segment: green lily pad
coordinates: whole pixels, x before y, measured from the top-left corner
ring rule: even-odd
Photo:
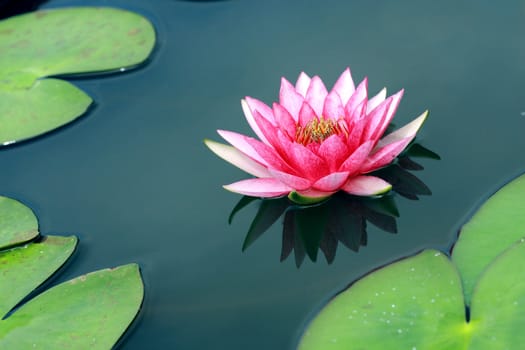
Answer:
[[[1,196],[0,197],[0,249],[8,247],[28,241],[38,236],[38,224],[37,219],[31,209],[16,200]]]
[[[77,243],[76,237],[47,236],[39,242],[13,248],[12,249],[0,252],[0,318],[4,316],[9,311],[19,302],[54,273],[67,261],[74,251]]]
[[[524,221],[521,216],[525,207],[521,197],[525,188],[525,176],[521,176],[503,188],[488,200],[465,226],[453,251],[453,257],[450,261],[445,255],[434,251],[427,251],[384,267],[358,281],[333,299],[310,324],[301,340],[300,349],[442,349],[456,350],[469,349],[475,350],[520,349],[525,341],[525,334],[522,330],[525,323],[523,308],[525,302],[525,238],[515,239],[524,235]],[[469,289],[463,291],[462,286]]]
[[[72,255],[77,244],[77,237],[45,236],[27,243],[26,231],[38,234],[37,221],[31,210],[17,201],[4,197],[0,197],[0,242],[8,242],[0,252],[0,349],[109,349],[115,344],[138,313],[143,299],[144,289],[138,266],[134,264],[103,270],[78,277],[54,287],[36,296],[32,295],[33,291],[58,270]],[[22,244],[6,249],[13,242]]]
[[[4,320],[0,321],[0,347],[8,349],[28,349],[32,348],[49,349],[109,349],[117,342],[139,310],[143,296],[143,287],[138,267],[135,263],[111,269],[102,270],[81,276],[50,289],[22,306],[11,316]]]
[[[502,188],[486,201],[470,220],[462,227],[461,232],[452,252],[452,259],[457,266],[463,280],[465,297],[469,305],[475,283],[484,270],[496,257],[520,239],[525,236],[525,175],[522,175]]]
[[[308,327],[302,338],[299,346],[300,350],[361,349],[463,349],[466,339],[460,336],[465,322],[465,312],[460,280],[455,268],[446,255],[434,250],[427,250],[413,257],[396,262],[366,276],[341,293],[325,306]]]
[[[522,347],[525,342],[525,333],[523,329],[525,322],[525,314],[523,310],[525,303],[525,271],[523,267],[525,263],[525,244],[522,240],[494,260],[486,269],[474,289],[471,306],[471,331],[473,335],[470,349],[517,349]]]
[[[74,86],[66,82],[45,77],[67,74],[102,72],[121,70],[137,65],[146,60],[152,50],[155,40],[155,32],[150,22],[140,15],[128,11],[111,8],[78,7],[46,10],[13,17],[0,22],[0,126],[0,146],[30,138],[47,132],[72,121],[85,112],[91,102],[91,98]]]
[[[52,130],[68,123],[85,112],[91,103],[91,98],[72,84],[65,81],[54,79],[45,79],[36,81],[30,89],[23,89],[8,91],[2,91],[0,86],[0,124],[7,127],[0,129],[0,144],[6,145],[33,137]]]
[[[471,318],[467,321],[459,276],[454,266],[446,256],[435,251],[428,251],[392,264],[365,277],[334,298],[311,323],[301,339],[299,349],[425,349],[472,350],[517,349],[525,342],[523,305],[525,305],[525,271],[522,267],[525,262],[525,244],[522,240],[495,259],[481,276],[472,296]]]

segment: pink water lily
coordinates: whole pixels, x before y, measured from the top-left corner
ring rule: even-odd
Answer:
[[[356,87],[348,67],[338,79],[330,92],[318,76],[311,77],[302,72],[294,86],[284,78],[281,79],[279,102],[269,106],[255,98],[247,97],[240,102],[246,119],[260,140],[231,131],[218,130],[218,132],[231,146],[209,140],[205,141],[208,147],[220,157],[255,177],[223,186],[228,190],[249,196],[272,197],[287,195],[293,200],[314,202],[327,197],[340,190],[358,196],[371,196],[385,193],[391,189],[391,184],[380,178],[368,174],[391,163],[407,147],[427,117],[427,111],[405,126],[387,135],[383,136],[395,113],[403,94],[403,90],[387,98],[385,88],[370,99],[367,94],[367,78]]]

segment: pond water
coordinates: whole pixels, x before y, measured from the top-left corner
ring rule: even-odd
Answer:
[[[37,139],[0,150],[2,194],[20,200],[35,210],[43,234],[77,234],[81,243],[73,260],[53,284],[90,271],[131,262],[139,262],[146,286],[146,296],[140,316],[121,344],[123,349],[293,349],[305,324],[333,294],[373,268],[428,247],[447,249],[454,240],[460,226],[478,204],[505,182],[525,171],[525,64],[525,4],[513,0],[500,7],[488,1],[364,1],[244,0],[209,2],[117,0],[93,1],[58,0],[46,2],[45,7],[88,4],[127,8],[147,16],[156,26],[159,41],[148,65],[125,74],[72,81],[90,94],[96,102],[90,113],[72,124]],[[276,100],[281,75],[294,81],[301,71],[322,76],[329,87],[348,65],[356,81],[368,76],[371,93],[386,86],[390,94],[404,87],[406,92],[393,122],[400,126],[429,108],[430,115],[417,140],[441,155],[442,161],[422,160],[425,170],[417,174],[434,192],[418,201],[396,198],[400,214],[397,236],[369,226],[367,246],[356,253],[340,247],[332,265],[320,257],[315,264],[307,259],[298,270],[292,258],[280,263],[282,225],[276,224],[245,252],[240,252],[244,238],[257,206],[246,207],[229,226],[228,215],[241,196],[224,191],[220,186],[247,177],[244,173],[216,157],[203,145],[203,138],[220,139],[215,130],[220,128],[250,134],[238,101],[248,94],[269,103]]]

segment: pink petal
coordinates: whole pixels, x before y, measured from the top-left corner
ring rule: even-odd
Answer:
[[[246,172],[257,177],[269,177],[271,176],[268,170],[263,166],[238,150],[231,146],[220,143],[210,140],[204,140],[205,143],[209,148],[214,153],[221,158],[232,164],[237,167]]]
[[[273,124],[275,122],[273,112],[271,108],[263,102],[257,99],[247,96],[246,95],[245,100],[246,102],[250,108],[252,112],[257,111],[265,118]]]
[[[405,148],[413,139],[417,132],[424,122],[428,114],[427,110],[417,118],[408,124],[383,138],[377,144],[374,152],[362,166],[361,171],[365,173],[373,171],[391,163]]]
[[[311,142],[304,147],[306,147],[312,152],[317,155],[318,153],[317,154],[320,144],[316,142]]]
[[[356,117],[351,120],[352,122],[348,124],[349,126],[349,134],[347,140],[347,146],[350,151],[354,150],[360,145],[361,141],[361,137],[364,130],[367,122],[366,118],[362,117],[366,110],[367,102],[365,98],[360,105],[358,105],[354,112]]]
[[[392,143],[380,148],[367,159],[361,168],[361,173],[367,173],[378,169],[391,163],[405,148],[410,142],[412,138],[405,138]]]
[[[317,116],[315,112],[311,106],[309,105],[307,101],[304,101],[304,102],[299,112],[299,120],[298,124],[303,127],[307,125],[312,119],[317,118]]]
[[[300,144],[294,143],[293,142],[291,151],[292,156],[292,160],[295,169],[301,174],[306,177],[311,179],[315,179],[319,178],[324,175],[328,172],[328,168],[326,164],[323,159],[316,155],[307,148]]]
[[[237,149],[252,159],[266,166],[268,165],[268,162],[260,156],[252,146],[250,142],[246,141],[251,138],[244,135],[236,133],[231,131],[223,130],[217,130],[220,136],[224,138],[228,142]],[[257,140],[253,139],[258,142]]]
[[[378,106],[379,104],[385,100],[386,96],[386,88],[383,88],[380,92],[368,100],[367,110],[367,114],[368,113]]]
[[[315,189],[328,192],[339,190],[347,180],[350,172],[335,172],[337,173],[332,173],[316,181],[312,186]]]
[[[378,135],[379,130],[387,116],[389,108],[392,102],[392,96],[390,98],[384,101],[367,115],[366,119],[366,123],[364,131],[361,137],[361,142],[368,140],[372,140],[375,142],[382,135]]]
[[[275,102],[273,105],[273,111],[276,122],[281,130],[291,139],[295,139],[296,130],[297,126],[295,121],[285,108]]]
[[[242,109],[249,124],[252,129],[259,138],[260,140],[269,145],[270,144],[256,122],[253,115],[252,111],[249,106],[245,100],[241,100],[241,103]]]
[[[340,75],[333,88],[332,91],[336,91],[339,95],[341,99],[343,105],[346,105],[351,95],[354,93],[355,89],[354,83],[351,74],[349,67]]]
[[[289,173],[295,173],[292,167],[285,160],[287,153],[280,139],[285,136],[282,131],[272,125],[266,119],[259,115],[259,112],[255,111],[254,116],[255,120],[263,132],[267,140],[268,139],[271,148],[276,151],[275,153],[263,148],[264,149],[254,147],[261,156],[267,161],[269,166]],[[289,137],[288,140],[294,139]],[[268,153],[268,157],[264,155]],[[271,156],[275,154],[277,156]]]
[[[299,93],[295,89],[293,85],[284,78],[281,78],[281,86],[279,96],[280,103],[291,115],[297,122],[298,119],[299,111],[304,101],[304,97]]]
[[[328,94],[327,90],[323,82],[318,76],[314,76],[311,80],[311,82],[308,88],[305,100],[308,102],[315,112],[317,116],[321,116],[323,112],[324,102]]]
[[[329,166],[330,171],[337,171],[342,162],[346,159],[349,153],[348,148],[339,135],[332,135],[324,140],[317,151],[317,154],[325,160]]]
[[[391,143],[398,141],[402,139],[409,138],[410,142],[415,136],[418,131],[427,118],[428,112],[429,111],[425,111],[417,118],[408,124],[379,140],[377,144],[376,148],[379,148]]]
[[[366,106],[367,97],[367,78],[365,78],[358,86],[354,93],[353,93],[348,101],[345,106],[345,118],[350,125],[354,119],[361,117],[362,113],[356,113],[358,108],[365,102],[365,106]],[[366,113],[366,108],[364,110]]]
[[[242,180],[228,185],[222,186],[227,190],[245,195],[259,197],[263,197],[267,198],[272,197],[277,197],[286,194],[294,190],[277,180],[273,178],[257,178],[255,179],[250,179]]]
[[[301,72],[296,83],[295,87],[296,91],[302,95],[304,97],[306,97],[306,93],[310,84],[311,80],[311,79],[308,75],[303,72]]]
[[[337,120],[345,116],[344,112],[344,108],[338,93],[332,90],[325,99],[324,104],[323,111],[322,115],[328,119]]]
[[[348,171],[352,175],[358,174],[362,166],[368,157],[372,149],[373,145],[373,141],[367,141],[361,145],[344,161],[340,167],[339,171]]]
[[[279,139],[277,135],[279,129],[271,124],[270,122],[260,115],[258,111],[254,111],[253,116],[257,124],[262,131],[265,137],[268,141],[268,145],[274,148],[278,153],[282,153],[282,146]]]
[[[382,179],[374,176],[368,176],[362,175],[349,179],[342,189],[346,192],[353,195],[364,196],[372,196],[382,194],[390,190],[392,187],[389,183]]]
[[[283,150],[286,152],[286,159],[288,163],[295,170],[295,174],[311,180],[316,180],[328,174],[329,170],[325,161],[314,153],[309,149],[301,144],[291,142],[283,136],[280,138]],[[287,172],[294,173],[291,171],[285,171]]]
[[[273,168],[286,172],[293,171],[280,157],[273,148],[253,138],[244,135],[229,131],[222,130],[218,130],[218,133],[228,142],[233,146],[246,155],[256,161],[267,167],[270,166]]]
[[[325,161],[321,158],[312,152],[307,148],[300,144],[294,143],[291,150],[292,152],[292,160],[294,167],[299,174],[312,180],[317,179],[327,174],[329,170],[327,165]]]
[[[388,98],[392,100],[387,113],[381,124],[376,129],[375,133],[370,137],[376,140],[382,137],[389,124],[390,124],[393,118],[404,92],[403,88],[397,93]]]
[[[283,172],[273,169],[269,169],[270,175],[286,185],[296,190],[306,190],[311,187],[312,183],[310,180],[288,173]]]

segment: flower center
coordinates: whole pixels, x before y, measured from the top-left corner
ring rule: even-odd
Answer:
[[[298,125],[296,129],[296,134],[295,136],[296,142],[300,143],[306,146],[307,145],[314,142],[316,143],[320,143],[330,136],[335,134],[339,134],[343,133],[348,134],[345,127],[339,124],[338,122],[331,119],[326,119],[322,116],[318,118],[320,119],[314,118],[303,127]]]

